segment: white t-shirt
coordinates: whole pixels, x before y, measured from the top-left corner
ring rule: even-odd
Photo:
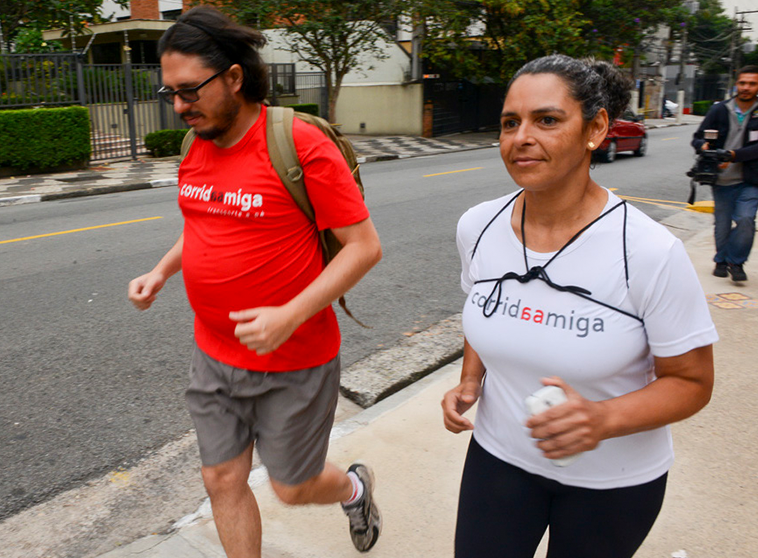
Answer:
[[[499,278],[509,272],[526,273],[522,246],[511,226],[513,203],[494,220],[481,237],[472,261],[472,252],[484,228],[515,194],[475,206],[464,214],[458,224],[457,242],[462,264],[461,286],[468,295],[463,312],[464,335],[487,369],[473,436],[485,449],[498,458],[528,471],[569,485],[599,489],[637,485],[654,480],[666,472],[674,459],[669,427],[603,441],[566,468],[556,467],[542,455],[524,424],[528,417],[523,400],[541,387],[540,378],[557,375],[589,400],[607,400],[642,388],[654,380],[653,357],[677,356],[719,340],[701,286],[680,240],[632,206],[627,206],[626,245],[629,279],[627,288],[624,257],[624,207],[619,207],[595,223],[544,268],[551,281],[557,285],[581,287],[591,292],[591,298],[640,317],[644,322],[569,292],[560,292],[537,278],[525,283],[512,279],[503,281],[499,302],[496,291],[486,303],[497,283],[476,281]],[[527,252],[529,268],[546,265],[554,253]],[[606,211],[622,201],[609,191]],[[484,305],[492,316],[484,316]]]

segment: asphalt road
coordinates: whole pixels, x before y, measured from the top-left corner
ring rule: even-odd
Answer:
[[[179,276],[171,280],[150,312],[138,313],[125,298],[128,280],[150,269],[176,239],[182,227],[173,189],[168,188],[21,206],[0,208],[0,442],[0,520],[102,473],[135,462],[147,452],[181,436],[192,427],[182,401],[192,339],[192,317]],[[454,241],[456,221],[467,208],[515,189],[495,148],[370,164],[362,168],[367,201],[383,243],[384,259],[346,298],[352,311],[373,329],[362,329],[337,310],[343,329],[343,362],[346,366],[380,348],[391,346],[406,336],[460,311],[464,296],[459,287],[459,263]],[[592,175],[659,221],[682,209],[690,188],[684,173],[692,164],[692,152],[688,145],[693,126],[650,131],[650,154],[642,159],[621,154],[614,164],[597,166]]]

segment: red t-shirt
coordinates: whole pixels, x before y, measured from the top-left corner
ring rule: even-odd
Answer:
[[[365,220],[369,215],[347,165],[337,147],[317,128],[295,118],[293,132],[297,152],[305,174],[305,183],[318,223],[314,225],[298,207],[280,180],[269,159],[266,142],[265,109],[243,139],[230,148],[221,149],[212,142],[196,138],[179,169],[179,205],[185,218],[182,263],[183,275],[190,304],[195,312],[195,336],[198,346],[211,357],[232,366],[257,371],[290,371],[318,366],[334,358],[339,351],[340,337],[337,320],[330,305],[299,327],[290,338],[274,352],[260,356],[240,343],[234,335],[235,323],[229,317],[229,312],[265,306],[280,306],[295,297],[320,274],[324,267],[317,229],[345,227]]]

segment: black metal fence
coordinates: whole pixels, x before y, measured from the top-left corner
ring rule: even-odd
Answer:
[[[78,103],[82,93],[78,89],[77,70],[79,66],[76,55],[70,54],[55,54],[39,55],[32,54],[28,55],[0,55],[0,108],[20,108],[38,106],[63,106]]]
[[[432,79],[426,79],[424,83],[424,98],[433,104],[433,137],[469,131],[473,131],[498,128],[504,95],[503,88],[489,84],[475,84],[466,80],[447,79],[443,76]]]
[[[162,85],[160,65],[134,64],[106,65],[83,65],[81,58],[71,53],[46,55],[0,55],[0,109],[78,105],[86,106],[90,113],[92,150],[91,161],[132,158],[147,154],[143,139],[147,133],[164,129],[179,129],[187,127],[169,105],[158,100],[157,91]],[[318,103],[323,117],[327,109],[325,82],[323,74],[296,74],[294,64],[271,64],[270,98],[273,104]]]

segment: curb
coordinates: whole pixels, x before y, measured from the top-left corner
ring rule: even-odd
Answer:
[[[29,195],[15,196],[0,198],[0,207],[5,206],[18,205],[30,203],[34,203],[42,201],[41,196],[42,195],[37,194]]]
[[[673,127],[683,126],[687,126],[691,124],[692,123],[681,122],[679,123],[675,123],[657,124],[649,126],[645,125],[646,129],[655,129]]]
[[[95,186],[74,190],[44,194],[34,194],[18,196],[0,197],[0,207],[4,206],[17,205],[46,201],[50,201],[115,193],[129,191],[175,186],[177,185],[177,179],[158,179],[147,182],[143,182],[115,185],[99,186]]]
[[[342,371],[340,385],[341,394],[366,409],[459,358],[463,355],[463,334],[460,312],[408,337],[392,347],[373,353],[358,361]]]

